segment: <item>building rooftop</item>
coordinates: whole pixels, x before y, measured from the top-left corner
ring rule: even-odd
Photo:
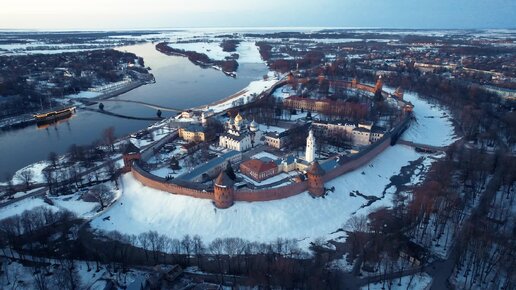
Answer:
[[[123,153],[126,154],[131,154],[140,153],[140,152],[139,148],[135,146],[132,142],[129,142],[124,149]]]
[[[189,132],[205,132],[206,128],[198,124],[190,124],[183,129]]]
[[[224,154],[196,167],[191,171],[182,175],[177,177],[177,179],[189,180],[194,178],[208,171],[214,167],[218,166],[223,163],[227,162],[227,159],[231,158],[241,153],[237,151],[232,150]]]
[[[325,173],[325,172],[321,167],[318,161],[314,161],[310,166],[308,170],[306,171],[314,175],[324,175]]]
[[[219,174],[214,183],[216,186],[223,187],[230,187],[234,185],[234,181],[229,177],[225,171],[226,170],[221,170]]]
[[[267,171],[276,167],[278,166],[272,161],[268,161],[268,162],[257,159],[251,159],[242,163],[241,166],[247,167],[250,170],[258,173]]]

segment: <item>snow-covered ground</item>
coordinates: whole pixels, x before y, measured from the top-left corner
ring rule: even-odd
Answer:
[[[256,159],[265,158],[263,157],[268,158],[274,160],[278,159],[278,156],[275,155],[264,151],[253,155],[251,158]]]
[[[416,143],[437,146],[447,146],[454,142],[457,138],[454,132],[454,128],[452,124],[451,116],[447,110],[436,104],[431,104],[417,95],[416,93],[410,92],[405,92],[404,99],[411,102],[414,106],[414,114],[416,118],[416,122],[412,122],[410,128],[403,134],[402,139]]]
[[[279,237],[300,240],[300,246],[306,250],[313,239],[326,236],[340,227],[354,214],[365,214],[373,208],[391,205],[391,198],[389,194],[369,207],[362,208],[367,202],[364,198],[357,196],[353,197],[349,195],[350,191],[357,190],[365,194],[381,197],[383,189],[390,183],[389,178],[410,162],[422,156],[409,147],[395,146],[390,148],[366,165],[350,173],[340,177],[328,183],[327,187],[335,186],[335,191],[324,198],[314,199],[306,192],[290,198],[266,202],[237,202],[231,208],[223,210],[216,209],[210,200],[204,200],[167,193],[146,187],[127,174],[123,176],[123,194],[112,208],[92,221],[92,228],[109,231],[117,230],[127,234],[137,234],[151,230],[155,230],[172,238],[179,238],[187,234],[192,235],[198,234],[208,243],[219,237],[241,237],[253,241],[270,242]],[[109,221],[102,220],[107,216],[111,217]]]
[[[180,164],[181,168],[178,170],[173,170],[168,167],[164,167],[150,171],[152,174],[160,177],[165,178],[168,176],[176,177],[185,173],[186,173],[188,168],[184,164],[181,159]]]
[[[78,289],[100,290],[105,289],[109,280],[115,281],[125,289],[140,289],[140,285],[132,285],[134,288],[125,288],[135,282],[144,281],[147,273],[137,270],[130,270],[126,272],[115,273],[112,276],[106,269],[106,265],[101,265],[97,273],[95,263],[83,261],[74,261],[74,278],[78,284]],[[0,275],[0,289],[39,289],[34,274],[37,268],[24,265],[17,261],[10,262],[0,259],[0,266],[7,274]],[[63,275],[67,274],[57,267],[61,261],[51,259],[50,261],[53,265],[49,275],[43,275],[42,277],[46,283],[46,289],[54,289],[63,288]],[[24,258],[36,259],[35,258],[25,255]],[[40,267],[39,271],[47,271]]]
[[[72,195],[56,196],[49,196],[48,199],[51,204],[47,203],[42,197],[34,197],[23,199],[15,203],[8,205],[0,210],[0,220],[8,218],[16,215],[20,215],[25,211],[29,211],[39,207],[47,208],[55,212],[66,210],[71,212],[81,218],[90,218],[97,214],[97,210],[100,206],[98,202],[86,202],[82,200],[82,192],[78,192]],[[122,193],[115,189],[113,183],[109,182],[104,184],[113,192],[113,198],[119,197]]]
[[[96,209],[100,208],[98,202],[86,202],[82,200],[80,194],[73,194],[75,195],[68,196],[50,197],[55,206],[61,209],[65,209],[72,212],[77,216],[86,218],[91,217],[96,213]]]
[[[423,290],[430,289],[432,282],[432,278],[428,274],[424,273],[419,273],[421,274],[417,274],[409,276],[403,276],[400,282],[399,278],[395,279],[385,282],[380,282],[373,284],[368,285],[361,288],[363,290],[370,290],[368,289],[375,290],[387,289],[398,290]],[[389,287],[389,282],[391,284]]]
[[[24,211],[33,209],[39,207],[43,207],[48,208],[54,212],[59,211],[59,208],[45,203],[43,199],[38,197],[34,197],[32,198],[27,198],[13,204],[7,206],[1,209],[0,214],[0,220],[8,218],[17,215],[21,215]]]
[[[336,259],[332,261],[327,264],[327,267],[332,270],[336,270],[346,272],[351,272],[353,268],[353,264],[352,263],[350,264],[347,260],[347,254],[344,255],[344,256],[338,259]]]
[[[281,133],[285,131],[287,129],[280,127],[274,126],[270,126],[262,124],[258,124],[258,128],[263,132],[274,132]]]
[[[244,175],[240,174],[240,176],[244,178],[246,182],[251,183],[256,186],[261,186],[278,182],[285,179],[289,179],[299,174],[298,172],[294,171],[287,173],[282,173],[261,181],[262,182],[257,182],[250,178]],[[292,182],[287,181],[281,184],[282,186]]]
[[[296,91],[289,85],[285,85],[277,89],[273,92],[273,96],[277,98],[278,99],[282,100],[289,97],[289,96],[296,95]]]
[[[23,183],[22,172],[28,170],[32,171],[33,177],[32,175],[31,183],[45,183],[45,178],[43,172],[43,170],[51,164],[47,161],[39,161],[41,162],[34,163],[23,168],[19,170],[14,174],[13,179],[13,183],[16,184],[21,184]]]

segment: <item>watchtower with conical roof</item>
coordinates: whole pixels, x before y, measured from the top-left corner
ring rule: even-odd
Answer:
[[[319,197],[323,196],[325,192],[324,187],[324,182],[323,177],[325,173],[325,172],[317,161],[314,161],[310,166],[307,171],[308,187],[308,191],[311,195],[315,197]]]
[[[224,209],[229,207],[233,205],[234,197],[234,182],[228,175],[225,170],[221,170],[218,176],[215,180],[214,185],[214,202],[216,207]]]
[[[381,93],[381,92],[383,88],[383,83],[382,76],[380,75],[377,80],[376,84],[375,85],[375,93]]]
[[[135,146],[132,142],[129,142],[126,146],[124,150],[123,155],[124,167],[122,168],[122,172],[126,173],[131,171],[132,161],[141,159],[141,154],[139,148]]]

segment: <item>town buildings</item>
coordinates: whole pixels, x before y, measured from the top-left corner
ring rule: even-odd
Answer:
[[[191,124],[184,128],[179,128],[178,133],[179,133],[179,137],[189,142],[203,142],[208,140],[207,136],[206,127],[196,124]]]

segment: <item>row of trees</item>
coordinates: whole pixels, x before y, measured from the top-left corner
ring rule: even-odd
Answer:
[[[192,236],[186,235],[179,239],[170,238],[155,231],[144,232],[138,235],[124,235],[115,231],[105,234],[113,240],[99,254],[99,258],[103,261],[116,261],[123,268],[136,261],[145,264],[177,263],[183,266],[197,266],[201,271],[218,274],[221,282],[230,281],[234,275],[247,277],[246,279],[254,284],[267,286],[278,285],[285,287],[338,289],[336,276],[323,267],[328,260],[321,257],[319,252],[314,252],[315,256],[313,260],[307,259],[310,255],[300,249],[296,240],[278,239],[269,243],[251,242],[241,238],[218,238],[206,244],[198,235]],[[96,248],[93,244],[92,249]]]

